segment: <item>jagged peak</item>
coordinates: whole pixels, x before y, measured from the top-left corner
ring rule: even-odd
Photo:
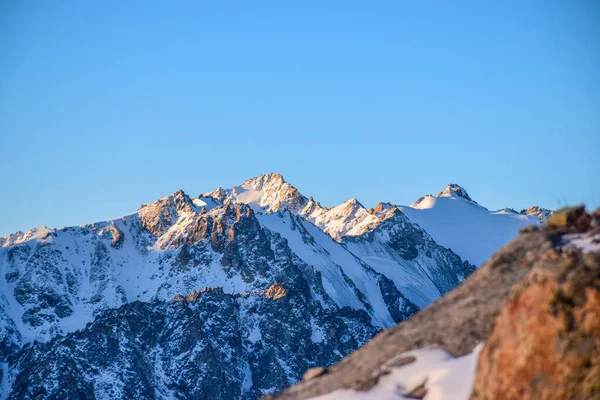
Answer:
[[[207,192],[199,195],[198,198],[212,198],[221,202],[222,203],[226,200],[227,196],[227,194],[226,190],[221,187],[217,187],[216,189],[211,192]]]
[[[392,208],[396,208],[396,205],[393,204],[389,202],[379,202],[376,206],[375,208],[371,208],[368,210],[369,214],[379,215],[380,214],[387,211]]]
[[[538,206],[530,206],[530,207],[526,209],[522,209],[519,213],[519,214],[526,215],[532,215],[536,216],[539,220],[544,220],[550,216],[553,212],[554,211]]]
[[[343,216],[346,218],[355,215],[360,214],[363,210],[365,214],[368,213],[367,209],[355,198],[349,198],[339,205],[327,210],[330,210],[334,215]]]
[[[0,238],[0,247],[3,247],[21,243],[31,240],[44,240],[53,233],[56,230],[42,225],[31,229],[25,232],[19,231]]]
[[[137,211],[153,206],[157,206],[163,204],[172,204],[176,206],[180,206],[184,204],[189,204],[189,205],[193,204],[191,198],[181,189],[180,189],[167,196],[164,196],[155,201],[151,203],[143,203]]]
[[[439,193],[437,197],[459,197],[477,204],[468,194],[466,190],[460,185],[453,183],[449,183],[444,189],[444,190]]]
[[[262,186],[267,185],[271,186],[272,185],[277,185],[281,186],[288,182],[286,182],[282,174],[270,172],[271,173],[262,174],[256,177],[250,178],[243,182],[241,186],[252,185],[260,185]]]
[[[163,234],[166,230],[177,222],[181,215],[187,214],[200,213],[203,207],[198,207],[184,191],[180,189],[170,195],[163,197],[152,203],[144,204],[138,209],[137,213],[141,221],[144,228],[150,232],[159,236]]]
[[[273,212],[282,209],[289,209],[296,212],[304,208],[309,201],[306,197],[302,196],[296,188],[285,181],[282,174],[276,173],[269,173],[248,179],[238,186],[227,189],[218,188],[211,192],[201,194],[201,197],[210,197],[218,200],[224,203],[228,200],[241,203],[249,204],[257,212]]]
[[[364,206],[355,198],[349,198],[342,203],[343,206],[351,206],[357,208],[364,208]]]

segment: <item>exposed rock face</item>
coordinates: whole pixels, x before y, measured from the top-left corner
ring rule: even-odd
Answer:
[[[461,285],[411,318],[386,331],[382,332],[360,349],[328,369],[327,373],[299,383],[283,392],[269,396],[278,399],[303,399],[321,395],[340,389],[369,390],[385,374],[384,363],[407,351],[432,345],[439,346],[456,356],[462,356],[472,352],[478,343],[487,342],[480,358],[473,399],[524,399],[594,399],[600,397],[600,290],[600,212],[588,216],[581,207],[562,211],[565,223],[541,228],[536,226],[523,230],[521,236],[497,253]]]
[[[286,296],[287,292],[283,284],[273,284],[267,289],[265,293],[265,297],[269,299],[275,300],[283,297]]]
[[[530,208],[524,209],[520,211],[520,214],[527,215],[533,215],[537,217],[540,221],[545,221],[552,213],[552,211],[538,206],[531,206]]]
[[[594,252],[577,251],[570,247],[554,247],[540,254],[540,259],[525,279],[514,288],[509,299],[498,317],[493,331],[480,355],[479,362],[472,399],[493,399],[508,398],[531,399],[600,399],[600,251]],[[560,229],[582,230],[581,221],[589,221],[589,216],[580,209],[559,211]],[[586,235],[589,241],[600,240],[600,236]]]
[[[431,194],[427,194],[429,195],[423,196],[421,197],[414,201],[413,205],[418,205],[420,204],[428,198],[433,198],[433,195]]]
[[[303,208],[309,203],[309,199],[301,195],[297,189],[285,181],[281,174],[273,173],[269,173],[253,178],[247,180],[240,185],[227,190],[218,187],[215,191],[203,194],[202,196],[216,198],[222,202],[237,200],[244,203],[251,202],[257,206],[257,211],[263,211],[272,212],[285,209],[290,210],[297,211]]]
[[[438,197],[445,196],[456,196],[472,202],[476,204],[477,204],[468,194],[466,190],[462,187],[460,185],[451,183],[447,185],[445,189],[438,194]]]
[[[284,296],[267,298],[259,294],[235,295],[224,293],[222,289],[207,289],[175,302],[133,302],[116,309],[104,311],[83,330],[26,348],[15,358],[15,368],[18,372],[9,399],[56,398],[64,399],[85,398],[121,398],[157,399],[174,398],[253,399],[277,389],[281,389],[300,379],[306,369],[320,365],[328,365],[351,352],[375,333],[365,313],[351,310],[325,311],[307,295],[308,286],[296,286]]]
[[[191,212],[193,205],[191,199],[183,191],[179,190],[172,195],[162,198],[154,203],[146,205],[142,205],[138,212],[142,227],[151,233],[160,236],[171,226],[176,223],[181,213],[186,212]]]

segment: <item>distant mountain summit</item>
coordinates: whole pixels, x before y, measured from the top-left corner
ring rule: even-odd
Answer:
[[[496,250],[515,235],[519,227],[538,222],[537,216],[491,212],[473,202],[459,185],[450,185],[438,196],[408,207],[383,202],[368,210],[354,197],[335,207],[326,207],[299,192],[280,175],[271,173],[252,178],[229,189],[219,188],[193,198],[181,190],[140,207],[135,213],[120,218],[57,230],[41,227],[0,238],[0,398],[183,398],[211,396],[216,399],[255,398],[283,388],[299,380],[306,368],[333,363],[356,349],[381,330],[406,319],[458,285],[474,271],[481,255]]]
[[[297,189],[285,181],[281,174],[273,173],[268,173],[244,181],[241,185],[228,189],[217,188],[216,190],[201,195],[201,197],[211,197],[223,202],[227,200],[246,204],[250,205],[256,212],[274,212],[282,209],[286,209],[292,211],[297,211],[305,207],[310,200],[300,194]]]
[[[496,211],[491,211],[474,201],[463,187],[457,184],[449,184],[437,196],[429,195],[421,197],[408,207],[400,206],[401,211],[412,221],[416,223],[427,231],[440,244],[451,249],[464,258],[479,266],[504,244],[516,237],[518,230],[525,226],[538,223],[543,223],[551,211],[536,207],[532,207],[519,213],[511,208],[506,208]]]
[[[341,241],[343,237],[359,235],[373,228],[382,220],[382,216],[370,214],[366,208],[355,198],[348,199],[340,205],[332,208],[324,207],[311,197],[305,197],[293,186],[286,182],[281,174],[270,173],[246,180],[243,184],[229,189],[219,188],[212,192],[205,193],[200,197],[209,197],[223,202],[228,201],[247,204],[256,212],[263,214],[284,210],[303,217],[317,226],[336,240]]]
[[[472,200],[465,189],[459,185],[451,183],[446,186],[443,191],[438,194],[438,197],[455,197],[453,196],[459,197],[477,204],[474,200]]]
[[[536,216],[539,220],[543,222],[544,221],[552,214],[552,211],[538,206],[531,206],[530,208],[524,209],[519,212],[521,213],[519,214]]]

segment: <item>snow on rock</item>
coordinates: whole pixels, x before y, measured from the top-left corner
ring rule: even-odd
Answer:
[[[455,358],[445,351],[438,348],[426,348],[403,353],[388,361],[382,368],[390,372],[380,377],[378,382],[373,387],[366,391],[338,390],[322,396],[311,398],[315,400],[365,400],[369,399],[398,400],[420,398],[427,400],[467,400],[472,390],[478,357],[483,345],[479,344],[471,353],[461,357]],[[416,397],[418,393],[425,397]]]
[[[386,212],[392,205],[388,203],[386,208],[382,203],[380,211],[367,210],[356,198],[349,199],[337,206],[329,208],[322,206],[311,197],[305,197],[294,187],[285,181],[282,175],[270,173],[249,179],[240,185],[229,189],[219,188],[213,191],[200,195],[206,198],[212,198],[223,202],[228,201],[249,204],[256,213],[270,213],[282,210],[286,210],[303,217],[317,226],[330,236],[339,241],[345,236],[357,236],[376,227],[386,216]]]
[[[169,300],[179,293],[188,293],[206,286],[219,286],[229,293],[240,293],[266,289],[275,282],[287,282],[279,252],[290,253],[311,284],[311,296],[327,309],[347,308],[365,312],[376,329],[382,329],[407,318],[423,306],[436,299],[443,293],[422,266],[403,260],[388,247],[385,253],[365,261],[349,251],[346,245],[333,240],[301,213],[313,201],[302,196],[278,174],[247,180],[242,189],[218,190],[211,195],[192,199],[181,190],[148,204],[143,204],[136,213],[114,220],[55,230],[40,228],[6,237],[0,252],[0,318],[6,330],[0,334],[16,347],[35,340],[43,341],[81,329],[100,312],[134,301]],[[359,232],[375,229],[379,221],[387,219],[399,212],[394,206],[381,204],[377,210],[368,211],[354,199],[337,208],[329,209],[330,215],[346,217],[349,225],[343,232],[360,236]],[[448,281],[456,284],[463,279],[462,264],[458,261],[459,271],[449,271]],[[256,202],[248,205],[227,197],[228,192]],[[285,206],[281,211],[264,213],[271,206],[275,209]],[[395,269],[400,271],[387,277],[386,273]],[[423,248],[421,258],[430,250]]]
[[[459,197],[476,204],[478,203],[471,199],[467,192],[464,188],[457,184],[448,184],[444,190],[439,193],[437,197]]]
[[[388,203],[379,203],[375,208],[367,210],[357,199],[352,198],[335,207],[325,207],[311,197],[305,197],[278,174],[266,174],[248,180],[241,185],[230,189],[219,189],[203,195],[223,201],[227,200],[249,204],[257,212],[268,213],[284,209],[304,217],[338,242],[347,237],[359,236],[371,231],[393,215],[394,209],[399,208],[412,222],[417,224],[427,231],[437,243],[449,248],[463,258],[476,265],[480,265],[497,250],[517,236],[519,229],[525,226],[543,222],[550,211],[536,207],[517,213],[507,208],[494,213],[479,205],[472,199],[464,188],[457,184],[449,184],[435,197],[431,195],[423,196],[409,206],[398,206]]]
[[[546,221],[548,217],[552,214],[552,211],[538,206],[531,206],[530,208],[524,209],[520,211],[520,214],[526,215],[535,216],[542,222]]]
[[[269,173],[253,178],[247,180],[238,186],[228,189],[217,188],[215,191],[206,193],[201,195],[203,197],[215,198],[223,202],[228,200],[247,204],[251,206],[255,212],[274,211],[285,208],[285,209],[300,210],[309,200],[301,195],[296,188],[286,182],[281,174]]]
[[[207,211],[209,211],[216,207],[220,206],[223,204],[221,202],[211,197],[204,197],[200,196],[200,197],[192,199],[193,204],[197,207],[202,208],[203,208]]]
[[[347,306],[356,309],[368,310],[376,326],[385,327],[393,325],[395,320],[390,315],[378,284],[378,275],[374,274],[352,254],[313,225],[288,212],[283,213],[279,213],[259,216],[259,220],[269,229],[280,234],[285,239],[292,250],[296,255],[309,265],[313,265],[320,274],[323,287],[328,296],[340,307]]]
[[[43,241],[47,240],[52,233],[54,233],[54,230],[44,226],[38,226],[40,227],[33,228],[24,233],[20,231],[2,238],[0,238],[0,247],[7,247],[12,245],[16,245],[30,240]]]
[[[517,237],[519,229],[529,225],[540,224],[537,216],[518,214],[506,209],[495,212],[490,211],[474,202],[468,195],[465,189],[455,184],[450,184],[436,197],[429,195],[418,200],[409,207],[399,207],[411,220],[426,230],[436,242],[450,249],[468,261],[478,266],[486,260],[496,251],[511,240]]]
[[[584,253],[600,252],[600,233],[579,233],[575,234],[567,235],[567,244],[572,244]]]
[[[327,208],[318,206],[312,207],[308,207],[300,212],[306,219],[314,224],[336,240],[340,241],[344,236],[358,236],[375,228],[380,222],[386,218],[386,210],[382,209],[379,213],[373,212],[369,212],[358,200],[351,198],[340,205],[332,208]]]

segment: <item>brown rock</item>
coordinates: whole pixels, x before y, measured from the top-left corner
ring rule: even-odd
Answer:
[[[178,294],[171,299],[171,302],[184,302],[185,300],[185,299],[182,295]]]
[[[122,246],[124,239],[124,234],[118,229],[113,225],[112,224],[107,227],[107,228],[110,232],[112,236],[111,246],[115,248],[119,248]]]
[[[380,202],[376,206],[374,210],[373,208],[372,214],[377,214],[383,211],[384,209],[384,204]]]
[[[199,292],[195,291],[192,292],[185,296],[185,301],[188,303],[192,303],[196,301],[199,295]]]
[[[580,253],[571,253],[568,260],[550,260],[535,267],[524,281],[514,288],[511,297],[499,315],[492,333],[480,355],[472,399],[600,399],[600,286],[600,254],[587,258]]]
[[[308,369],[303,376],[303,380],[309,380],[315,378],[324,374],[327,372],[327,368],[321,367],[316,367]]]
[[[589,228],[592,220],[591,216],[586,213],[584,206],[579,206],[577,207],[569,207],[553,212],[548,218],[546,224],[548,228],[563,231],[586,232]]]
[[[426,382],[425,380],[424,382],[412,390],[408,393],[403,396],[410,399],[422,399],[426,396],[427,392],[427,390],[425,386]]]
[[[265,293],[265,297],[274,300],[284,297],[287,293],[286,289],[284,287],[284,283],[282,284],[274,284],[269,287],[266,291]]]

